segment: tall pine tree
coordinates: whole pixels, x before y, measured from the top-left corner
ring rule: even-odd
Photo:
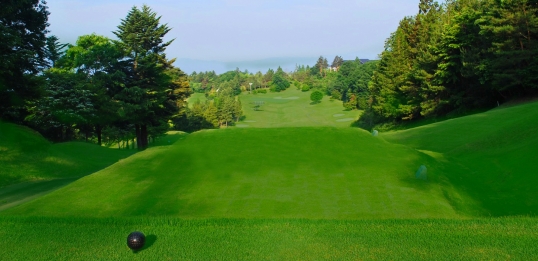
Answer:
[[[48,15],[46,2],[42,0],[13,0],[11,1],[2,1],[0,7],[0,117],[5,117],[17,121],[22,119],[25,115],[24,105],[29,100],[35,100],[41,96],[41,83],[37,75],[45,66],[45,51]]]
[[[148,147],[148,126],[156,122],[156,117],[165,117],[166,113],[161,112],[163,105],[169,100],[168,93],[170,77],[166,76],[165,71],[169,64],[164,53],[166,49],[173,41],[164,42],[163,38],[171,29],[165,24],[160,24],[160,17],[146,5],[141,8],[133,7],[114,33],[120,40],[126,52],[126,57],[129,65],[126,69],[128,80],[123,89],[116,97],[121,101],[123,114],[130,121],[135,124],[138,148],[142,150]]]

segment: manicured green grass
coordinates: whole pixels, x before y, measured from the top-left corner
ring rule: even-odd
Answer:
[[[488,214],[493,216],[516,215],[538,215],[538,102],[516,106],[492,110],[487,112],[402,131],[382,133],[382,137],[391,143],[401,143],[439,158],[448,163],[444,164],[449,181],[460,191],[465,191],[481,204]]]
[[[25,182],[12,185],[0,188],[0,211],[13,207],[32,200],[51,192],[57,189],[67,185],[78,179],[80,177],[74,177],[72,178],[63,178],[48,180],[44,180]]]
[[[86,175],[93,173],[115,163],[121,159],[128,157],[136,152],[135,150],[120,150],[101,147],[91,144],[80,142],[70,142],[55,144],[49,142],[36,132],[28,128],[7,123],[0,122],[0,211],[37,198],[64,186]],[[160,137],[150,146],[159,146],[170,145],[186,134],[179,132],[169,132],[166,136]]]
[[[365,131],[344,126],[316,127],[316,121],[297,121],[298,128],[268,128],[274,126],[288,126],[293,120],[288,113],[306,117],[290,99],[273,99],[278,101],[267,106],[283,113],[273,119],[283,121],[282,125],[272,123],[269,115],[247,113],[244,124],[260,123],[256,128],[233,128],[174,134],[169,146],[153,147],[32,201],[0,212],[0,237],[3,243],[0,254],[2,260],[331,260],[535,260],[538,256],[538,229],[537,206],[538,164],[538,103],[505,108],[402,131],[382,133],[377,138]],[[146,248],[133,254],[125,244],[128,233],[139,229],[148,236]],[[414,179],[414,173],[422,163],[428,167],[428,181]],[[12,142],[4,146],[37,147],[34,143]],[[327,126],[329,113],[319,109],[320,121]],[[253,96],[242,95],[243,106]],[[167,138],[156,141],[162,145],[169,144]],[[490,219],[483,216],[505,216]]]
[[[240,97],[243,107],[244,119],[236,124],[237,127],[250,127],[263,128],[286,127],[328,126],[333,127],[349,127],[351,123],[357,120],[361,112],[356,110],[350,111],[343,110],[342,102],[337,100],[331,101],[326,95],[321,102],[316,104],[311,104],[310,96],[311,92],[302,92],[292,87],[282,92],[262,94],[262,93],[253,94],[243,93]],[[258,111],[254,109],[256,102],[263,102]]]
[[[313,220],[291,219],[206,219],[191,220],[172,218],[137,218],[133,219],[113,218],[100,219],[84,218],[0,218],[0,237],[2,241],[0,255],[4,261],[13,260],[535,260],[538,255],[538,222],[533,218],[505,218],[466,220],[436,220],[424,219],[402,220]],[[126,236],[135,229],[145,233],[147,240],[146,247],[134,254],[126,245]]]
[[[150,148],[99,172],[81,179],[69,186],[42,197],[32,202],[3,212],[10,215],[103,217],[118,216],[173,216],[189,218],[304,218],[321,219],[394,218],[458,218],[466,213],[456,213],[444,194],[453,192],[445,183],[442,172],[438,172],[432,167],[429,181],[416,180],[413,175],[420,165],[429,162],[435,167],[435,161],[412,149],[387,143],[362,130],[349,128],[311,128],[243,129],[210,130],[194,133],[177,142],[173,146]]]
[[[64,178],[71,178],[84,176],[95,172],[115,163],[120,159],[133,155],[134,151],[119,150],[106,148],[92,144],[80,142],[70,142],[54,144],[49,142],[36,132],[24,127],[8,123],[0,122],[0,172],[0,188],[9,185],[23,182]]]

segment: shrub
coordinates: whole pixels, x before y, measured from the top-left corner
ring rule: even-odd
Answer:
[[[333,90],[331,93],[331,98],[338,100],[341,100],[342,94],[337,90]]]
[[[351,110],[356,109],[357,103],[355,102],[357,101],[353,99],[349,101],[344,103],[343,105],[346,111],[347,110]]]
[[[311,93],[310,98],[314,103],[318,103],[322,100],[323,96],[323,95],[324,94],[319,91],[315,91]]]

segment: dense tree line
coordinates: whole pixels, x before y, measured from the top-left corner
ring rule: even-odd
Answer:
[[[243,113],[241,101],[238,96],[233,94],[233,88],[222,88],[208,99],[203,102],[199,100],[194,101],[192,105],[186,109],[173,120],[175,130],[191,132],[203,129],[210,129],[214,128],[227,127],[232,125],[236,122],[240,120]]]
[[[225,127],[229,126],[240,120],[242,113],[242,105],[238,95],[242,92],[258,91],[256,90],[262,87],[263,76],[261,73],[253,74],[246,71],[242,72],[238,69],[218,75],[214,71],[202,72],[194,72],[190,74],[188,78],[194,92],[204,93],[206,98],[204,102],[196,100],[179,115],[174,118],[174,129],[190,132],[205,129]]]
[[[396,123],[428,117],[456,115],[475,108],[490,108],[510,99],[522,96],[536,94],[538,83],[538,61],[537,56],[538,44],[538,1],[524,0],[451,0],[442,5],[430,0],[420,0],[418,14],[401,20],[398,28],[387,40],[378,65],[369,87],[370,99],[366,113],[361,117],[361,125],[368,128],[380,123]]]
[[[291,86],[290,77],[280,66],[276,71],[269,68],[265,74],[259,71],[256,73],[251,73],[246,70],[242,72],[238,69],[226,72],[219,75],[213,71],[201,72],[194,72],[189,75],[190,85],[194,92],[204,93],[207,100],[203,102],[196,101],[179,116],[174,119],[175,129],[186,131],[194,131],[207,128],[216,128],[229,126],[240,120],[242,115],[242,105],[238,95],[243,92],[255,94],[259,93],[276,92],[284,91]]]
[[[364,109],[368,107],[369,91],[368,85],[375,69],[377,65],[377,61],[364,61],[357,58],[353,60],[344,60],[339,56],[335,57],[330,67],[328,67],[327,59],[321,56],[312,67],[308,65],[297,66],[295,70],[290,76],[291,80],[295,86],[303,91],[318,90],[336,100],[342,100],[345,108],[350,110],[355,109]]]
[[[222,120],[222,109],[216,108],[219,103],[215,103],[217,97],[232,97],[244,92],[252,93],[281,92],[292,86],[303,91],[318,91],[323,95],[329,95],[333,99],[343,101],[346,109],[366,109],[369,95],[368,84],[378,61],[365,62],[357,59],[346,61],[340,56],[335,57],[330,69],[326,57],[320,56],[314,65],[298,65],[293,72],[284,72],[280,66],[276,71],[269,68],[265,74],[259,71],[257,73],[243,72],[238,69],[218,75],[214,71],[202,72],[193,72],[189,77],[190,85],[195,92],[204,93],[208,100],[204,102],[195,101],[194,105],[186,111],[182,117],[177,118],[178,128],[182,130],[193,131],[205,128],[216,128],[230,123]],[[239,109],[235,109],[234,115],[239,115],[236,119],[240,118]],[[239,98],[235,96],[235,100],[236,104],[240,103]],[[228,106],[230,111],[235,106]],[[317,99],[321,98],[316,94]]]
[[[238,67],[236,70],[226,72],[219,75],[213,71],[201,72],[194,72],[189,75],[190,84],[194,92],[205,93],[208,95],[212,95],[217,90],[221,88],[227,88],[232,87],[234,95],[238,95],[243,91],[254,91],[260,89],[264,89],[277,92],[285,90],[291,85],[288,74],[283,71],[281,67],[278,67],[277,70],[270,69],[264,74],[259,71],[256,73],[251,73],[246,70],[241,72]]]
[[[173,41],[163,42],[163,38],[170,30],[167,25],[160,23],[160,17],[147,6],[133,7],[114,33],[119,39],[115,41],[95,34],[80,36],[75,45],[60,44],[55,36],[46,37],[48,12],[44,1],[10,1],[2,5],[0,20],[0,44],[2,59],[0,74],[0,85],[2,118],[29,125],[54,141],[63,141],[83,137],[101,144],[105,134],[107,142],[118,142],[136,138],[137,147],[142,150],[148,147],[148,138],[159,136],[169,129],[170,120],[184,110],[186,98],[190,93],[187,75],[172,65],[174,61],[166,58],[165,50]]]

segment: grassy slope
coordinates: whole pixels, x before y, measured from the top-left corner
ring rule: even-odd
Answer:
[[[48,180],[62,178],[78,177],[90,174],[114,163],[120,159],[132,155],[134,151],[127,151],[104,148],[91,144],[80,142],[72,142],[53,144],[45,140],[42,136],[28,128],[8,123],[0,122],[0,166],[0,187],[22,182],[40,180]]]
[[[90,144],[79,142],[72,142],[56,144],[52,144],[44,139],[41,135],[28,128],[12,124],[0,122],[0,210],[12,207],[41,196],[70,183],[81,177],[92,173],[115,163],[120,159],[131,155],[134,151],[123,151],[105,148]]]
[[[420,164],[437,164],[425,155],[403,146],[393,145],[373,137],[368,133],[359,129],[311,128],[233,129],[193,133],[170,147],[149,149],[97,173],[79,180],[71,185],[27,204],[5,211],[4,214],[27,215],[101,217],[120,216],[161,216],[166,215],[190,218],[300,218],[327,219],[458,217],[443,195],[443,179],[437,175],[434,168],[429,182],[414,180],[414,173]]]
[[[538,134],[538,102],[500,109],[407,130],[387,133],[383,133],[382,137],[390,142],[404,144],[418,150],[423,150],[428,154],[443,158],[452,164],[445,164],[447,176],[453,185],[462,191],[466,192],[480,202],[489,215],[497,216],[508,215],[538,215],[538,209]]]

